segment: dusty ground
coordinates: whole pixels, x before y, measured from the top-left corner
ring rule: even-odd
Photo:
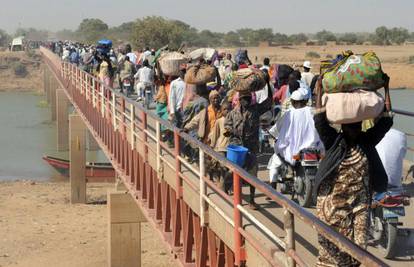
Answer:
[[[69,183],[35,183],[28,181],[0,182],[0,266],[41,267],[45,266],[80,267],[86,266],[91,267],[98,267],[107,266],[106,260],[107,256],[107,224],[106,191],[111,185],[100,184],[88,185],[88,202],[92,204],[82,205],[70,205],[68,196],[69,188]],[[142,227],[142,266],[175,266],[174,260],[166,249],[156,233],[149,225],[144,223]]]
[[[36,50],[30,53],[22,52],[12,52],[4,51],[0,53],[0,91],[41,91],[43,88],[43,76],[42,74],[40,56]],[[13,65],[20,64],[26,67],[27,75],[23,76],[19,76],[14,73]]]
[[[249,52],[249,56],[251,60],[261,64],[264,57],[269,57],[273,63],[284,63],[291,64],[295,63],[298,65],[302,65],[304,60],[310,60],[314,68],[314,72],[319,72],[320,61],[328,57],[332,57],[346,50],[351,50],[355,53],[363,53],[369,51],[375,51],[381,60],[383,69],[391,78],[390,88],[414,88],[414,64],[409,64],[409,57],[414,55],[414,45],[388,46],[353,45],[348,46],[342,45],[336,45],[330,46],[291,46],[269,47],[257,47],[247,48]],[[315,52],[320,55],[320,58],[306,58],[306,53],[311,51]],[[223,49],[225,50],[235,52],[235,49]]]

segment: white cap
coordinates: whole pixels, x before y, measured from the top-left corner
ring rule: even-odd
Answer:
[[[311,65],[310,61],[304,61],[303,66],[304,67],[310,69],[312,68]]]
[[[306,99],[306,96],[303,91],[298,89],[299,90],[296,90],[292,93],[290,98],[293,100],[297,101],[301,101]]]

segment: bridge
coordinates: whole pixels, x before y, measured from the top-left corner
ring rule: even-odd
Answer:
[[[99,82],[95,77],[67,62],[62,62],[60,58],[44,47],[40,49],[44,62],[45,91],[52,109],[52,119],[56,120],[58,128],[57,140],[59,149],[70,149],[70,162],[71,203],[86,203],[85,154],[85,129],[90,132],[115,169],[123,185],[108,193],[108,224],[109,238],[108,266],[140,266],[140,222],[148,221],[157,231],[181,266],[310,266],[315,264],[317,252],[317,233],[325,237],[366,266],[387,266],[387,264],[369,252],[357,246],[326,225],[310,212],[271,188],[260,179],[252,176],[198,141],[161,119],[141,105]],[[234,190],[232,195],[224,194],[206,175],[205,161],[209,158],[217,159],[233,174]],[[199,147],[198,162],[189,163],[179,151],[183,141]],[[259,210],[247,209],[248,188],[242,186],[244,181],[256,187]],[[161,129],[170,129],[174,134],[174,147],[170,148],[161,138]],[[75,113],[68,115],[68,104],[73,105]],[[266,196],[273,201],[265,201]]]

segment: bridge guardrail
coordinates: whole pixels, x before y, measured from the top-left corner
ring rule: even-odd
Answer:
[[[213,208],[229,223],[235,228],[233,232],[235,264],[239,266],[246,258],[246,254],[243,244],[243,240],[247,240],[271,265],[277,265],[274,256],[262,249],[258,241],[243,228],[242,217],[247,217],[252,224],[263,230],[268,237],[278,244],[274,250],[282,249],[287,259],[286,263],[290,266],[297,264],[301,266],[307,265],[296,250],[295,244],[296,240],[294,223],[296,219],[302,220],[313,228],[318,234],[323,236],[366,266],[387,266],[382,261],[335,231],[312,214],[273,189],[258,178],[251,175],[241,168],[235,165],[209,147],[148,111],[141,105],[101,83],[97,78],[81,70],[77,67],[67,62],[63,62],[52,52],[42,47],[41,51],[47,64],[65,89],[75,105],[84,115],[94,129],[101,134],[118,164],[126,169],[126,174],[133,163],[134,158],[130,156],[130,150],[135,148],[137,142],[143,143],[146,154],[150,150],[157,155],[156,162],[158,172],[164,163],[176,172],[176,199],[182,198],[182,183],[185,181],[199,191],[201,224],[206,225],[207,207]],[[279,238],[270,229],[243,207],[242,200],[241,184],[243,180],[252,185],[283,208],[283,230],[285,234],[284,238]],[[206,155],[216,160],[233,172],[233,181],[234,191],[233,196],[227,195],[222,191],[206,177],[205,163]],[[197,166],[192,165],[180,156],[180,144],[182,140],[199,147],[199,160]],[[207,194],[207,190],[212,190],[224,199],[232,203],[233,207],[233,213],[229,215],[217,205]],[[174,134],[174,149],[169,148],[161,139],[161,126],[170,129]],[[195,184],[182,170],[183,166],[199,177],[199,183]],[[161,150],[174,157],[175,162],[172,164]],[[98,119],[105,119],[109,124],[109,129]],[[148,125],[149,118],[156,124]],[[130,187],[129,190],[137,190]]]

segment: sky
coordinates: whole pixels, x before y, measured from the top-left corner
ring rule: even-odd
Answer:
[[[272,28],[276,32],[291,34],[300,32],[311,33],[324,29],[337,33],[346,32],[373,32],[376,27],[384,25],[388,27],[404,27],[414,32],[414,20],[412,14],[414,10],[414,0],[408,0],[282,0],[209,0],[203,1],[193,0],[43,0],[0,0],[0,28],[12,33],[19,27],[31,27],[53,31],[64,29],[76,29],[82,19],[87,18],[100,18],[110,26],[116,26],[126,22],[147,16],[156,15],[183,21],[201,30],[206,29],[222,32],[233,30],[245,27],[254,28]]]

